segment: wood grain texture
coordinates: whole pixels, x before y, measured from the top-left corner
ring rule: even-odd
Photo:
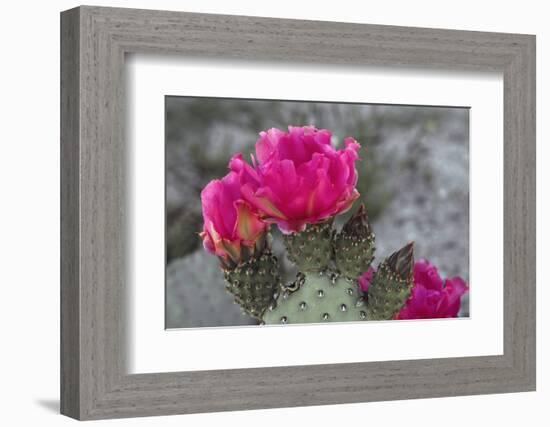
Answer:
[[[93,419],[296,406],[535,390],[535,37],[526,35],[459,31],[140,10],[82,7],[62,13],[62,86],[61,107],[62,129],[61,147],[62,167],[62,283],[62,358],[61,395],[62,413],[78,419]],[[504,76],[504,355],[498,356],[227,370],[128,375],[125,368],[126,344],[125,303],[129,274],[126,253],[128,237],[125,215],[127,201],[126,166],[124,55],[128,53],[175,54],[190,57],[234,58],[247,60],[290,61],[294,64],[355,67],[370,65],[465,70],[500,71]]]
[[[79,168],[79,98],[80,94],[79,77],[79,14],[77,9],[66,12],[61,21],[61,109],[60,113],[61,121],[60,135],[61,139],[60,161],[62,166],[61,183],[61,267],[61,294],[60,298],[61,320],[60,354],[61,358],[60,382],[61,388],[61,412],[73,417],[78,417],[80,413],[80,370],[79,343],[80,335],[79,326],[80,322],[79,255]]]

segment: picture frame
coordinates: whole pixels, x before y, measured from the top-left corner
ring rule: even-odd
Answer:
[[[82,6],[61,13],[61,413],[80,420],[238,410],[526,391],[536,390],[535,202],[535,36],[526,35],[325,22]],[[126,285],[128,276],[126,210],[126,175],[124,59],[128,53],[173,54],[182,56],[297,61],[307,64],[374,65],[454,70],[493,71],[504,73],[504,258],[503,355],[489,356],[240,369],[137,374],[126,373],[127,351]]]

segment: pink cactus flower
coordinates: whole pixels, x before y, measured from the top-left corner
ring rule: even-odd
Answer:
[[[369,269],[360,276],[358,280],[359,287],[362,293],[367,293],[370,285],[374,276],[374,274],[376,271],[373,267],[369,267]]]
[[[256,242],[267,229],[268,224],[260,219],[259,213],[244,200],[241,195],[242,175],[230,171],[222,180],[213,180],[202,190],[201,197],[204,225],[203,230],[200,234],[205,249],[225,259],[230,258],[237,263],[240,259],[242,246],[253,248]]]
[[[426,260],[420,260],[415,263],[414,270],[414,286],[410,296],[405,305],[396,316],[396,319],[417,319],[448,318],[457,317],[460,308],[461,298],[464,294],[468,292],[468,286],[461,277],[456,277],[443,281],[439,275],[437,268]]]
[[[357,182],[357,172],[355,166],[360,146],[354,139],[349,137],[345,139],[345,148],[337,150],[331,145],[331,132],[327,130],[319,130],[313,127],[289,127],[289,131],[285,132],[275,128],[260,133],[260,137],[256,144],[256,159],[253,158],[253,167],[245,163],[240,156],[234,157],[230,165],[231,169],[247,179],[241,190],[246,201],[261,212],[266,221],[276,223],[284,233],[298,232],[303,230],[307,225],[321,222],[349,209],[359,195],[355,187]]]

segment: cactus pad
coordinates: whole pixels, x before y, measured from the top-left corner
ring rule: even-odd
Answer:
[[[267,248],[262,253],[245,261],[230,269],[224,269],[224,276],[227,283],[226,288],[234,297],[236,303],[240,304],[244,311],[248,314],[259,319],[267,307],[273,302],[275,294],[281,283],[281,279],[278,260]]]
[[[413,268],[414,264],[413,249],[413,243],[409,243],[404,247],[390,255],[378,268],[369,287],[368,294],[367,311],[369,320],[389,320],[393,318],[403,306],[410,295],[413,284]]]
[[[334,231],[332,227],[332,220],[317,224],[309,224],[303,232],[289,234],[284,236],[284,242],[289,260],[293,262],[302,272],[307,272],[320,271],[326,268],[331,260],[332,250],[332,240],[334,235]]]
[[[358,278],[363,272],[367,271],[374,257],[374,243],[375,237],[372,231],[364,205],[362,203],[356,213],[349,219],[335,238],[333,243],[334,251],[334,259],[338,269],[343,274],[348,278],[354,280]]]
[[[287,324],[357,321],[365,320],[367,316],[365,308],[365,301],[358,289],[356,282],[351,282],[336,273],[329,271],[325,272],[313,272],[305,274],[298,273],[298,279],[280,293],[275,304],[265,311],[263,321],[267,324]]]

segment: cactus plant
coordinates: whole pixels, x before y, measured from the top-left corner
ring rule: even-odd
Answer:
[[[368,289],[368,298],[367,311],[369,320],[387,320],[392,319],[395,315],[402,308],[409,297],[413,284],[413,270],[414,262],[413,249],[414,245],[412,241],[399,250],[393,253],[380,264]]]
[[[365,308],[365,299],[354,282],[347,280],[336,272],[328,270],[320,272],[314,272],[305,274],[299,273],[297,279],[288,288],[283,288],[275,304],[271,305],[264,315],[263,320],[266,324],[317,323],[325,322],[358,321],[367,319]]]
[[[357,211],[347,222],[343,227],[341,232],[337,234],[333,244],[335,263],[339,270],[348,278],[352,280],[356,279],[364,272],[366,272],[374,258],[374,253],[375,249],[374,244],[375,236],[371,229],[365,207],[362,203]]]
[[[240,304],[244,311],[253,317],[260,319],[268,306],[273,302],[275,294],[281,283],[281,277],[279,271],[279,266],[277,258],[271,253],[270,249],[266,246],[263,251],[238,264],[232,268],[228,267],[224,269],[224,277],[227,283],[226,288],[230,293],[234,295],[235,301]]]
[[[215,180],[208,184],[201,195],[205,222],[201,235],[206,249],[219,257],[229,291],[245,312],[267,324],[309,323],[341,321],[383,320],[396,318],[409,300],[414,283],[414,244],[409,243],[386,258],[374,273],[371,264],[374,258],[374,237],[365,208],[362,204],[337,234],[334,228],[334,217],[349,210],[359,195],[356,189],[357,177],[355,162],[358,158],[359,145],[351,138],[345,138],[345,149],[337,150],[331,147],[331,132],[310,127],[289,127],[288,133],[275,129],[260,133],[252,166],[245,162],[241,154],[234,155],[229,164],[230,172],[221,180]],[[269,229],[275,223],[283,233],[287,256],[300,270],[295,281],[287,285],[282,285],[277,258],[271,253]],[[446,315],[458,310],[456,304],[467,286],[452,278],[450,287],[439,294],[449,309],[439,311]],[[426,310],[416,304],[415,311]],[[366,271],[369,284],[364,285]],[[413,309],[402,315],[410,316]]]
[[[385,320],[393,318],[404,305],[410,294],[413,282],[412,269],[414,263],[413,250],[413,243],[411,242],[388,257],[380,264],[370,285],[367,299],[361,291],[357,279],[351,279],[340,274],[336,271],[329,269],[318,272],[298,273],[298,278],[291,284],[282,288],[275,303],[270,305],[263,317],[263,321],[267,324],[308,323],[369,320]],[[364,242],[365,247],[371,247],[368,243]]]
[[[326,269],[331,259],[332,243],[334,232],[332,225],[333,221],[329,220],[322,223],[307,225],[304,231],[284,235],[284,242],[287,253],[287,257],[303,272],[309,272],[320,271]]]

